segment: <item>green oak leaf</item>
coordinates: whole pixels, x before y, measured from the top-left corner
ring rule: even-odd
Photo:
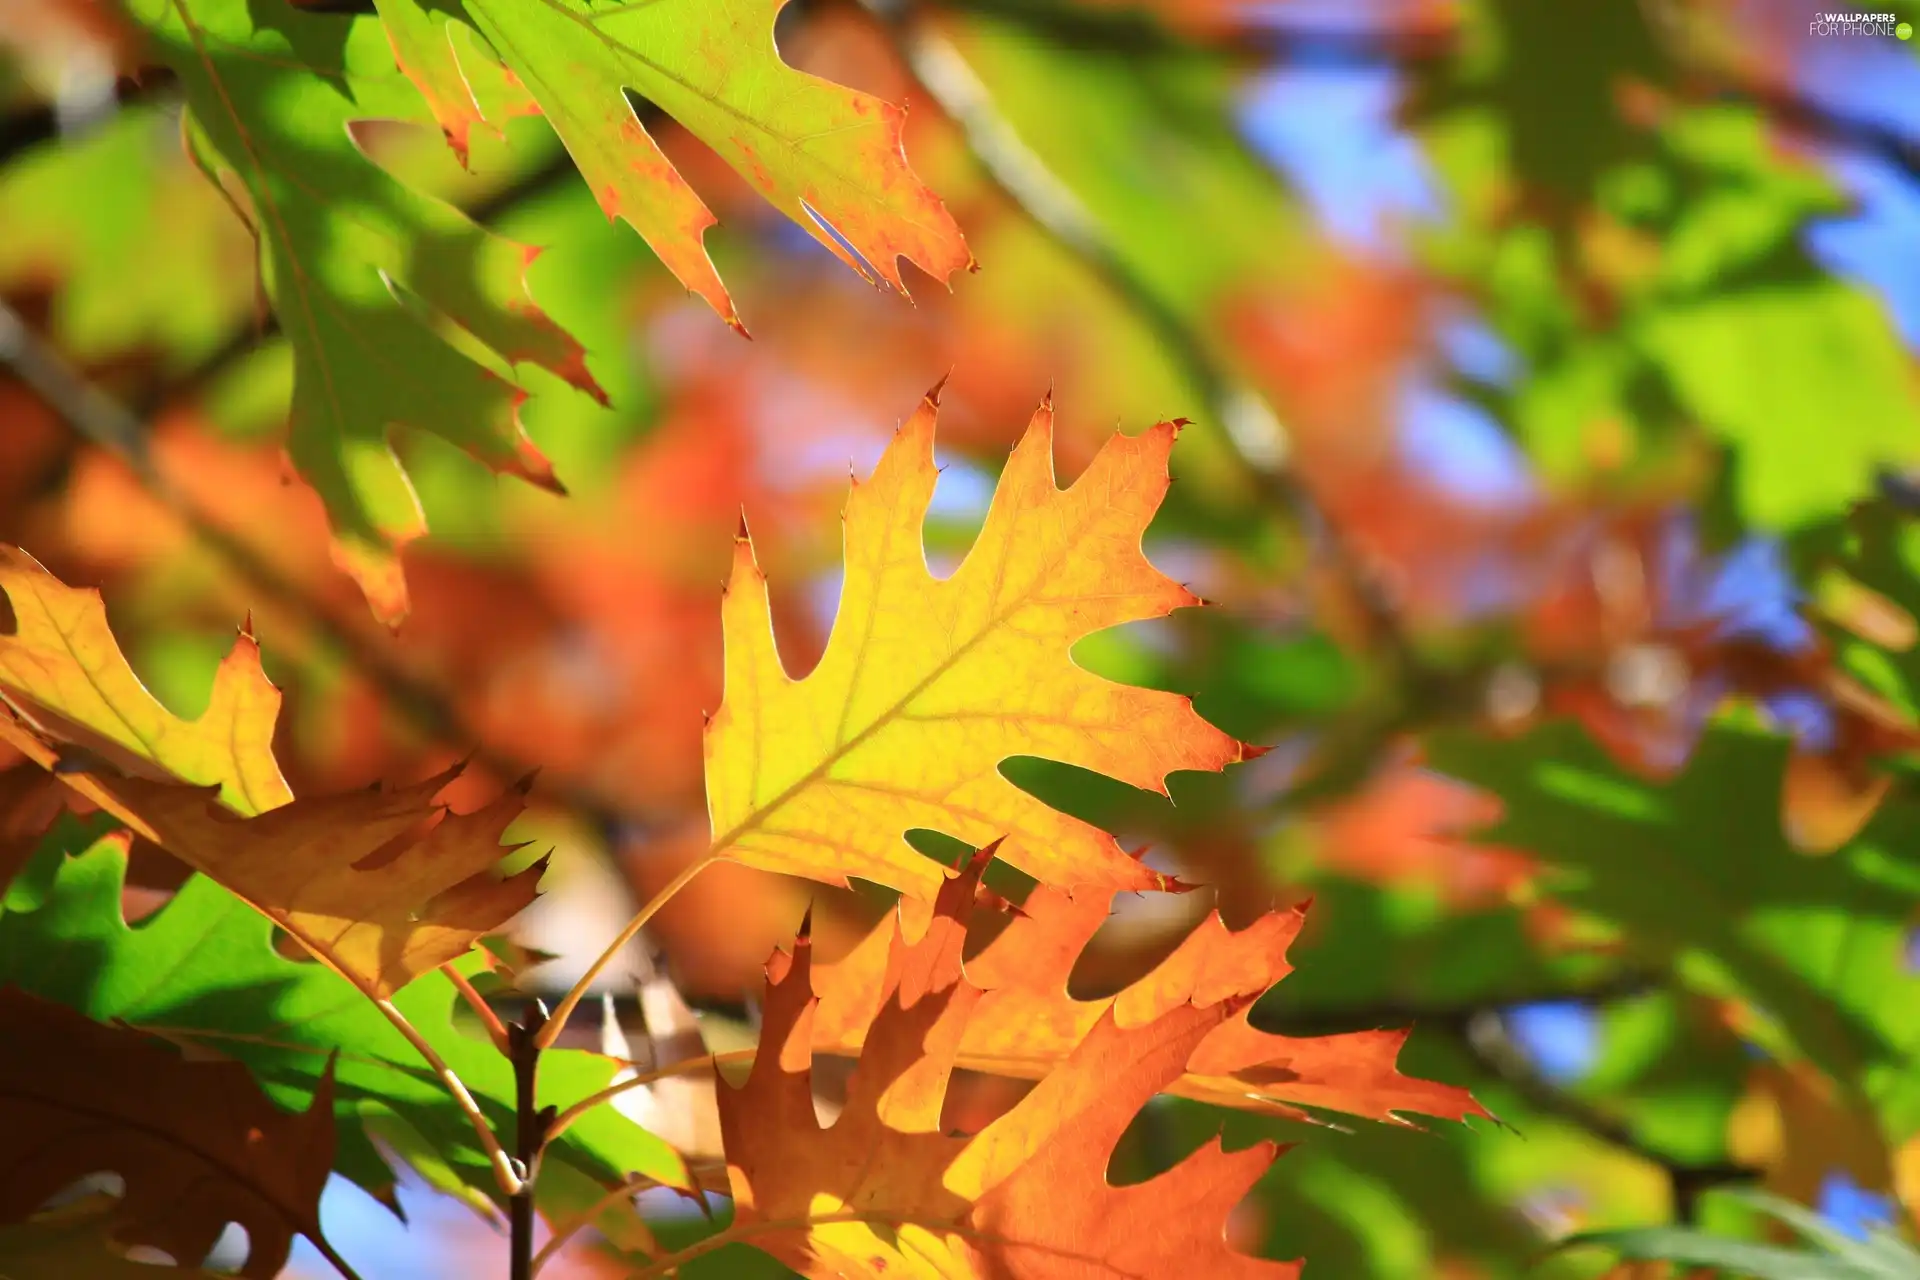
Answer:
[[[773,41],[773,22],[786,0],[459,0],[376,0],[402,67],[415,80],[457,152],[475,122],[499,123],[497,108],[461,90],[476,51],[469,40],[455,46],[449,17],[460,16],[483,36],[553,125],[606,215],[629,222],[681,282],[743,333],[740,317],[704,246],[703,236],[716,219],[657,144],[635,110],[633,98],[656,106],[719,154],[762,196],[855,270],[906,292],[897,260],[904,256],[941,281],[973,261],[950,214],[908,167],[903,148],[904,111],[894,105],[796,70],[783,61]]]
[[[1822,605],[1823,629],[1843,669],[1912,718],[1920,720],[1920,517],[1885,499],[1860,505],[1846,519],[1809,540],[1814,560],[1833,574],[1816,588],[1815,597]],[[1855,588],[1864,588],[1879,598],[1863,597]]]
[[[370,119],[419,120],[420,97],[397,71],[385,31],[377,21],[300,13],[282,0],[140,0],[130,8],[186,91],[190,149],[248,223],[259,245],[260,278],[294,353],[294,385],[288,451],[326,505],[334,533],[336,561],[360,583],[376,613],[391,624],[405,616],[408,598],[396,550],[425,531],[419,505],[388,440],[391,428],[410,428],[440,435],[495,470],[558,489],[551,467],[520,426],[517,409],[527,394],[509,377],[512,365],[533,363],[599,397],[580,346],[531,301],[523,275],[536,250],[493,235],[453,207],[405,186],[367,155],[355,139],[354,123]]]
[[[1506,816],[1482,838],[1528,851],[1543,860],[1548,884],[1563,902],[1620,925],[1633,946],[1711,993],[1742,997],[1766,1017],[1785,1051],[1800,1054],[1873,1101],[1891,1129],[1920,1118],[1920,1079],[1912,1066],[1920,1040],[1920,981],[1905,968],[1907,938],[1920,907],[1920,808],[1896,795],[1845,848],[1824,858],[1797,853],[1781,831],[1781,787],[1790,744],[1784,739],[1720,723],[1710,727],[1683,773],[1664,785],[1627,775],[1575,726],[1557,721],[1508,741],[1456,731],[1437,735],[1429,743],[1433,767],[1499,795]]]
[[[254,299],[251,245],[216,191],[193,169],[182,149],[179,122],[162,109],[130,106],[89,133],[28,152],[0,171],[0,290],[11,293],[54,286],[51,331],[63,348],[82,361],[95,362],[143,352],[158,355],[166,373],[177,376],[211,357],[248,318]]]
[[[474,1141],[470,1123],[417,1053],[359,991],[320,964],[288,959],[273,949],[273,926],[220,885],[196,873],[160,910],[130,927],[120,912],[126,865],[126,839],[98,817],[85,823],[64,817],[0,900],[0,972],[29,992],[103,1020],[118,1020],[191,1048],[232,1057],[246,1064],[276,1104],[306,1106],[332,1054],[336,1054],[337,1171],[378,1196],[392,1187],[392,1172],[373,1140],[377,1135],[402,1154],[415,1145],[433,1156],[421,1170],[432,1181],[456,1180],[472,1198],[499,1196],[490,1166]],[[435,972],[410,984],[394,1001],[465,1082],[498,1132],[512,1133],[514,1084],[511,1067],[489,1042],[456,1028],[453,1017],[458,996],[445,975]],[[673,1185],[689,1186],[685,1163],[674,1149],[609,1107],[601,1107],[568,1128],[545,1156],[610,1187],[630,1172]],[[612,1059],[579,1050],[548,1050],[540,1060],[540,1102],[564,1107],[611,1084],[618,1067]],[[468,955],[457,966],[470,977],[484,965],[480,956]]]

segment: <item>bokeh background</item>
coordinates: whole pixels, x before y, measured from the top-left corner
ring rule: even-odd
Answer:
[[[1213,891],[1124,906],[1076,973],[1076,991],[1110,990],[1148,968],[1216,899],[1231,921],[1312,897],[1295,969],[1258,1015],[1276,1030],[1415,1025],[1403,1067],[1470,1087],[1506,1125],[1316,1128],[1156,1102],[1116,1156],[1116,1177],[1144,1177],[1216,1132],[1297,1140],[1233,1224],[1244,1246],[1308,1261],[1314,1280],[1598,1274],[1604,1256],[1540,1254],[1570,1229],[1677,1221],[1752,1230],[1712,1189],[1759,1182],[1857,1232],[1920,1210],[1920,945],[1920,816],[1913,779],[1920,558],[1920,40],[1814,32],[1815,0],[983,1],[789,4],[777,38],[793,64],[909,104],[908,154],[959,219],[982,269],[947,288],[909,271],[910,299],[866,285],[668,121],[650,127],[722,219],[707,239],[754,337],[745,342],[673,281],[627,226],[607,223],[541,119],[475,138],[471,173],[427,129],[370,125],[362,140],[383,165],[542,252],[529,274],[538,301],[585,344],[610,408],[531,370],[524,420],[571,496],[499,478],[435,437],[396,435],[433,532],[405,552],[412,616],[390,632],[329,560],[322,509],[281,455],[292,364],[258,294],[250,235],[181,149],[178,96],[107,4],[6,0],[0,42],[0,531],[70,582],[98,585],[136,669],[177,710],[203,706],[215,663],[247,616],[289,701],[278,752],[297,793],[419,777],[473,753],[462,803],[539,766],[525,837],[556,853],[523,941],[557,954],[529,983],[562,991],[633,907],[704,849],[700,728],[720,698],[719,586],[743,508],[772,583],[781,650],[796,673],[816,659],[838,599],[840,501],[928,387],[946,378],[928,560],[943,573],[966,552],[1008,447],[1051,389],[1064,480],[1112,433],[1188,417],[1149,555],[1217,607],[1090,638],[1075,656],[1109,677],[1193,694],[1203,715],[1274,752],[1223,777],[1176,776],[1170,801],[1044,762],[1015,761],[1009,775]],[[637,973],[667,974],[716,1027],[750,1019],[762,961],[812,904],[822,948],[846,947],[886,911],[886,899],[724,867],[695,880],[603,987],[629,1024]],[[462,1203],[403,1183],[408,1224],[345,1183],[328,1197],[333,1238],[370,1276],[469,1276],[497,1266],[501,1237]],[[157,856],[140,863],[128,910],[150,909],[182,875]],[[623,1275],[588,1235],[563,1256],[566,1275]]]

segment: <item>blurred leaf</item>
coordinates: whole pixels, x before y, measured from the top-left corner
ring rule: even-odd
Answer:
[[[1888,802],[1841,854],[1813,859],[1793,851],[1781,830],[1779,798],[1789,743],[1725,724],[1711,727],[1682,773],[1664,785],[1629,776],[1572,726],[1554,722],[1510,741],[1442,734],[1430,742],[1434,766],[1498,794],[1507,814],[1487,837],[1530,850],[1549,867],[1548,883],[1563,902],[1621,925],[1631,948],[1676,965],[1681,976],[1719,994],[1739,994],[1796,1049],[1843,1083],[1876,1098],[1894,1130],[1916,1113],[1911,1051],[1920,1032],[1914,1013],[1920,985],[1905,966],[1908,930],[1920,902],[1920,866],[1912,862],[1920,816],[1907,802]]]
[[[1695,427],[1728,446],[1731,507],[1746,524],[1772,530],[1802,529],[1870,490],[1879,467],[1920,458],[1920,403],[1899,338],[1877,299],[1818,270],[1799,242],[1811,220],[1844,207],[1830,181],[1776,144],[1758,107],[1743,103],[1687,106],[1672,46],[1681,40],[1644,5],[1581,5],[1547,19],[1517,0],[1480,0],[1469,7],[1462,54],[1429,67],[1411,107],[1458,202],[1453,223],[1428,238],[1433,262],[1471,284],[1526,367],[1515,385],[1489,395],[1551,475],[1571,478],[1595,468],[1670,466]],[[1606,439],[1625,430],[1626,456]]]
[[[504,375],[513,363],[533,363],[599,396],[580,347],[530,300],[522,278],[534,250],[493,235],[448,205],[408,188],[363,153],[352,126],[371,117],[417,119],[420,100],[392,67],[392,53],[379,22],[303,14],[279,0],[169,0],[136,13],[188,91],[190,147],[249,223],[259,244],[262,281],[293,347],[295,370],[289,452],[329,509],[338,564],[357,579],[378,616],[395,624],[408,612],[408,596],[396,551],[425,532],[417,501],[388,441],[389,428],[401,426],[437,433],[498,471],[557,488],[550,465],[526,436],[517,417],[525,393]]]
[[[55,338],[82,360],[96,362],[149,349],[160,355],[167,374],[183,373],[214,354],[248,318],[254,299],[251,246],[218,194],[189,164],[177,119],[164,110],[130,108],[79,139],[37,149],[0,171],[0,224],[8,229],[0,244],[0,290],[43,288],[54,292],[52,327]]]
[[[1651,1228],[1585,1233],[1569,1238],[1562,1247],[1597,1246],[1633,1259],[1663,1259],[1718,1268],[1760,1280],[1912,1280],[1920,1275],[1920,1254],[1898,1238],[1879,1232],[1864,1242],[1843,1234],[1797,1204],[1763,1192],[1730,1190],[1721,1192],[1789,1226],[1813,1246],[1813,1250],[1794,1250],[1733,1240],[1683,1228]]]

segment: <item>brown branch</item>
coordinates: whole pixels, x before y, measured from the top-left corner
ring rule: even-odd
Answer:
[[[1384,643],[1402,675],[1418,679],[1426,669],[1408,639],[1383,585],[1325,514],[1316,497],[1287,464],[1290,448],[1286,430],[1267,399],[1217,357],[1207,336],[1163,298],[1119,250],[1098,218],[1028,145],[996,107],[989,92],[957,48],[919,6],[894,0],[859,0],[887,31],[914,80],[955,124],[971,154],[992,186],[1052,241],[1081,264],[1156,337],[1185,379],[1194,387],[1262,497],[1290,511],[1299,528],[1349,585],[1368,619],[1371,634]]]
[[[35,102],[13,111],[0,120],[0,168],[49,141],[64,140],[72,136],[64,127],[56,104]],[[121,108],[152,99],[173,88],[178,79],[169,69],[146,69],[137,77],[123,76],[116,78],[113,89],[114,102]]]
[[[1295,1010],[1282,1008],[1269,1013],[1256,1007],[1251,1019],[1258,1029],[1295,1036],[1321,1036],[1361,1030],[1400,1027],[1437,1027],[1461,1034],[1475,1018],[1489,1011],[1534,1004],[1572,1002],[1598,1005],[1636,998],[1665,988],[1666,974],[1650,970],[1627,970],[1588,981],[1570,981],[1551,986],[1478,992],[1469,999],[1453,1001],[1380,1001],[1341,1006],[1336,1004]]]
[[[1762,1171],[1732,1162],[1701,1163],[1681,1159],[1646,1142],[1627,1123],[1547,1081],[1512,1036],[1502,1015],[1496,1010],[1482,1010],[1459,1029],[1460,1040],[1475,1060],[1536,1110],[1568,1122],[1602,1142],[1661,1168],[1669,1180],[1676,1220],[1693,1222],[1700,1195],[1712,1187],[1755,1180]]]

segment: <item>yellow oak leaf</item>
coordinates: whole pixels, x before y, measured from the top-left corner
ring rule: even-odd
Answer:
[[[1077,481],[1063,492],[1052,474],[1052,405],[1043,403],[1009,459],[974,547],[949,579],[935,579],[925,561],[921,530],[937,478],[932,451],[937,401],[931,393],[891,442],[869,480],[855,483],[844,512],[845,576],[837,619],[818,666],[802,680],[789,676],[774,645],[766,586],[743,528],[722,607],[725,695],[706,732],[706,776],[713,856],[838,884],[855,875],[931,902],[948,871],[904,842],[910,828],[939,830],[977,846],[1001,839],[1000,857],[1045,883],[1125,890],[1169,887],[1167,879],[1124,853],[1112,836],[1046,805],[1003,778],[998,766],[1011,756],[1037,756],[1087,768],[1163,794],[1166,775],[1177,770],[1215,770],[1258,753],[1201,720],[1185,696],[1118,685],[1074,665],[1070,647],[1095,631],[1202,603],[1147,562],[1140,542],[1168,487],[1167,460],[1179,423],[1162,423],[1140,436],[1111,438]]]
[[[217,672],[207,712],[191,722],[172,715],[141,683],[116,645],[97,592],[66,587],[18,548],[0,548],[0,737],[129,826],[235,893],[285,930],[325,963],[374,998],[387,998],[415,977],[461,955],[532,901],[545,859],[512,876],[496,877],[503,831],[524,807],[524,786],[472,813],[454,816],[432,801],[459,769],[409,787],[293,799],[270,748],[281,695],[261,670],[258,645],[243,631]]]
[[[760,1052],[744,1086],[719,1088],[720,1115],[736,1209],[734,1225],[715,1240],[741,1239],[813,1280],[988,1280],[1051,1280],[1188,1275],[1216,1280],[1278,1280],[1299,1275],[1299,1263],[1259,1260],[1232,1249],[1224,1235],[1228,1215],[1280,1152],[1271,1142],[1228,1153],[1215,1140],[1154,1179],[1116,1188],[1105,1177],[1115,1147],[1143,1104],[1179,1076],[1196,1046],[1251,1002],[1246,998],[1176,1003],[1149,1021],[1129,1028],[1105,1013],[1025,1098],[973,1136],[943,1133],[941,1110],[958,1049],[984,994],[962,974],[965,919],[944,912],[915,943],[894,930],[884,991],[838,1119],[823,1130],[816,1116],[810,1076],[815,1009],[808,938],[770,960]],[[657,1260],[639,1275],[668,1275],[686,1253]],[[961,876],[959,902],[971,901],[979,862]]]
[[[219,787],[221,800],[238,813],[257,814],[293,799],[270,747],[282,696],[261,670],[258,646],[244,629],[218,669],[206,712],[191,722],[172,715],[141,683],[114,641],[98,592],[65,587],[24,551],[0,543],[0,701],[0,734],[50,769],[56,762],[48,742],[81,750],[130,775]],[[80,776],[75,787],[106,806]]]

